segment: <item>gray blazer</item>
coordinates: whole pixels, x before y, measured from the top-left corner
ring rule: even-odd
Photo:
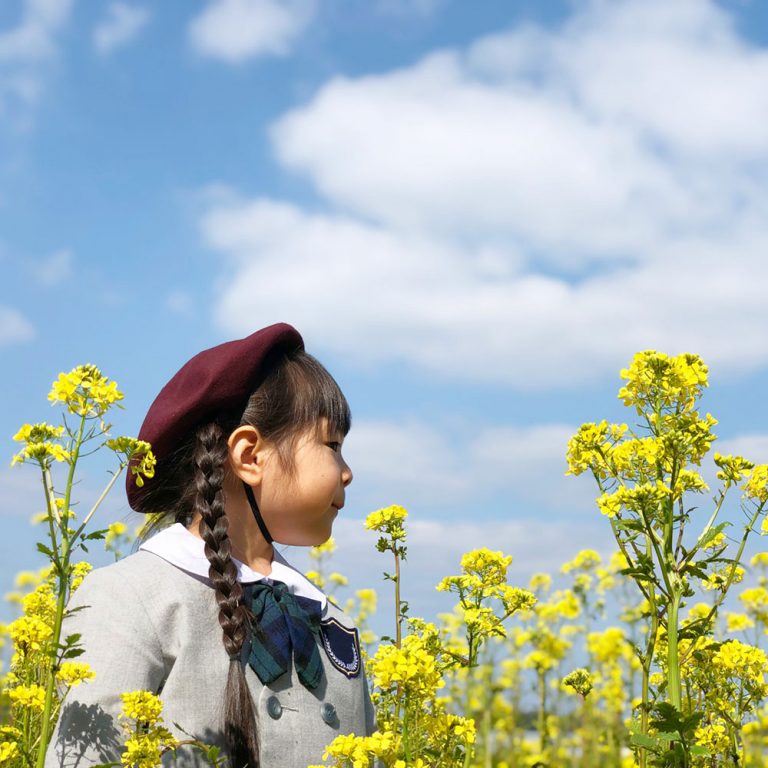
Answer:
[[[223,745],[222,712],[229,660],[223,646],[214,591],[209,582],[185,572],[151,552],[139,551],[112,565],[92,571],[73,596],[69,608],[88,606],[65,617],[62,637],[79,632],[85,652],[78,660],[86,661],[97,674],[93,680],[71,689],[65,701],[46,756],[45,768],[85,768],[97,763],[120,760],[123,733],[120,726],[121,693],[141,689],[157,692],[164,703],[163,722],[178,738],[187,738],[174,724],[209,744]],[[375,728],[375,720],[363,669],[356,677],[348,677],[330,662],[328,654],[320,647],[325,676],[317,690],[309,691],[300,683],[293,669],[266,687],[246,664],[246,677],[257,711],[262,768],[305,768],[309,764],[322,762],[323,749],[339,734],[370,734]],[[197,752],[178,750],[176,765],[189,767],[206,764]],[[345,627],[353,627],[349,618],[329,601],[324,618],[332,618]],[[169,753],[163,762],[173,764]]]

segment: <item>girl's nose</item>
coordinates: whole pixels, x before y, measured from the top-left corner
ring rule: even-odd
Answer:
[[[342,470],[342,480],[344,487],[348,486],[352,482],[353,476],[352,470],[346,462],[344,462],[344,467]]]

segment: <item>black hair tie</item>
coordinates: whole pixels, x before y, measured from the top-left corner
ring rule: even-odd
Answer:
[[[272,544],[274,540],[269,531],[264,521],[257,504],[251,486],[244,481],[243,482],[246,496],[257,524],[263,536],[268,544]]]

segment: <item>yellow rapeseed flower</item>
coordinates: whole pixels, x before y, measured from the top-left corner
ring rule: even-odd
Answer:
[[[37,616],[25,616],[20,617],[10,624],[9,633],[16,647],[22,654],[27,655],[33,652],[40,651],[44,643],[51,638],[53,631],[52,627]]]
[[[67,686],[77,686],[84,682],[94,678],[95,674],[87,663],[83,662],[64,661],[61,665],[56,675],[57,680]]]
[[[0,743],[0,765],[2,765],[9,762],[19,754],[18,742],[14,741],[8,741]]]
[[[28,685],[18,685],[7,692],[13,704],[18,706],[27,707],[33,710],[42,712],[44,708],[45,698],[45,689],[41,686],[37,684],[32,684]]]
[[[746,630],[754,627],[754,621],[746,614],[732,612],[726,613],[727,632],[737,632]]]
[[[64,431],[64,426],[54,426],[43,422],[35,424],[25,424],[14,436],[14,440],[25,443],[25,447],[13,457],[12,464],[24,463],[28,458],[43,465],[48,465],[51,459],[61,462],[70,460],[70,453],[57,441],[62,435]]]
[[[318,559],[323,556],[331,554],[337,550],[337,546],[333,536],[330,536],[324,543],[310,548],[309,555],[312,559]]]
[[[563,685],[569,687],[574,691],[584,697],[588,696],[593,687],[593,681],[592,676],[586,668],[578,668],[564,677],[562,681]]]
[[[127,718],[135,720],[152,726],[161,720],[162,703],[158,696],[148,691],[140,690],[132,692],[122,693],[121,697],[123,704],[121,716]]]
[[[71,590],[75,591],[81,584],[86,575],[92,570],[93,566],[86,561],[80,561],[72,566],[72,571]]]
[[[391,506],[380,509],[370,513],[366,518],[365,523],[366,528],[370,530],[375,530],[388,535],[394,540],[403,540],[407,537],[403,525],[407,517],[408,513],[402,506],[396,505]]]
[[[565,563],[561,566],[561,572],[566,574],[576,570],[589,571],[594,569],[601,564],[601,558],[598,552],[594,550],[585,549],[580,551],[572,560]]]
[[[123,399],[123,393],[118,390],[116,382],[108,380],[95,365],[88,364],[78,366],[68,373],[60,373],[58,379],[53,383],[48,399],[54,403],[63,403],[69,412],[82,416],[95,416],[100,417],[114,404]]]
[[[162,745],[158,739],[151,736],[141,734],[137,734],[128,738],[125,742],[125,750],[121,756],[121,763],[128,768],[155,768],[161,765],[161,753]]]
[[[768,501],[768,464],[755,465],[750,474],[749,479],[744,486],[745,495],[753,499],[762,504]],[[765,524],[765,517],[762,523]]]

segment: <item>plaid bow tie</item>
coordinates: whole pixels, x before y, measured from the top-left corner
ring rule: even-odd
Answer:
[[[299,679],[306,688],[315,689],[322,679],[323,671],[320,655],[315,637],[318,633],[321,614],[321,604],[317,601],[292,594],[282,582],[265,583],[259,582],[252,585],[251,609],[254,618],[248,662],[263,684],[269,684],[288,671],[292,655]]]

